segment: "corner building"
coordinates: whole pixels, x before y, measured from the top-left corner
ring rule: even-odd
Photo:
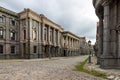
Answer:
[[[29,9],[25,9],[21,12],[20,13],[16,13],[7,9],[0,7],[0,58],[4,59],[17,58],[22,58],[26,59],[35,58],[40,58],[49,57],[49,58],[53,57],[64,56],[64,49],[65,51],[64,41],[66,40],[64,40],[66,33],[70,35],[71,36],[69,40],[69,41],[72,40],[68,49],[68,50],[66,51],[70,53],[65,53],[65,55],[69,56],[70,55],[78,55],[79,53],[79,37],[70,32],[65,32],[63,28],[59,25],[55,23],[42,14],[39,14]]]

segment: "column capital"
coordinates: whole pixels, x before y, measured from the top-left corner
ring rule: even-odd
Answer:
[[[113,1],[111,0],[103,0],[102,6],[109,6],[109,4]]]

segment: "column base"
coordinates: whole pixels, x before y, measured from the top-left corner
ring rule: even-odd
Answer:
[[[120,69],[120,58],[101,58],[100,61],[101,59],[100,63],[100,67],[103,68],[110,69],[108,68],[112,69],[116,69],[114,68]]]

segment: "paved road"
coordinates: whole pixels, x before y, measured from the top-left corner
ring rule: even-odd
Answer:
[[[72,70],[76,67],[73,67],[80,62],[84,61],[87,57],[88,56],[80,56],[78,57],[61,58],[55,58],[51,60],[43,59],[44,60],[39,59],[31,60],[22,60],[14,61],[16,60],[8,61],[10,60],[4,61],[0,61],[0,80],[103,80],[103,79],[89,75],[88,74]]]

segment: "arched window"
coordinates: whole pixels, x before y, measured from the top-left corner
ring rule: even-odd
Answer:
[[[11,53],[15,53],[15,46],[11,46]]]
[[[10,35],[11,40],[15,40],[15,31],[12,31],[11,30]]]
[[[4,32],[3,28],[0,28],[0,39],[3,39],[3,30]]]
[[[0,45],[0,53],[3,53],[3,45]]]

